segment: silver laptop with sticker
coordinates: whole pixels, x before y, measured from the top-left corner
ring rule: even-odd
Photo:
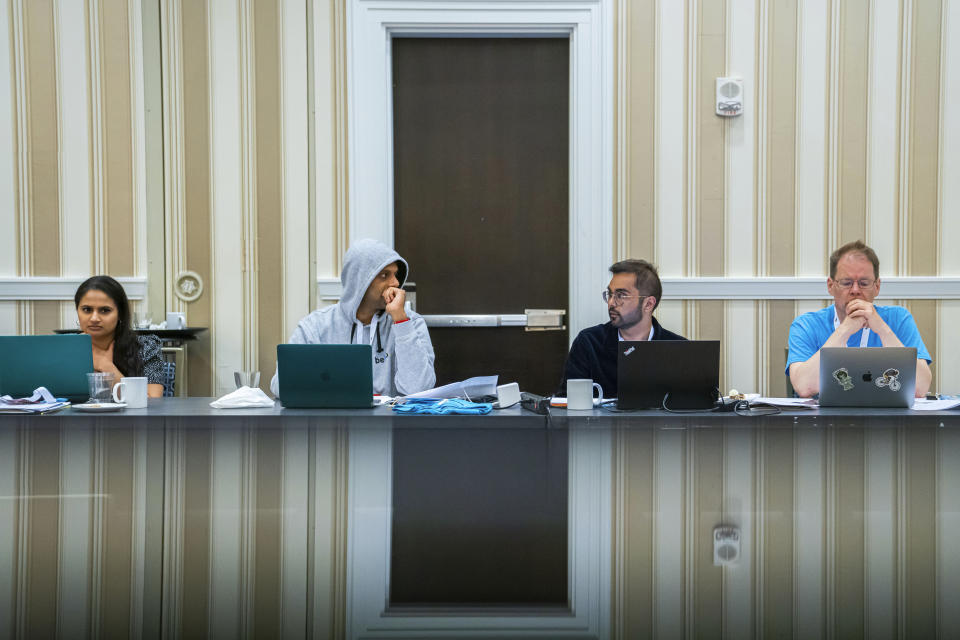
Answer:
[[[917,350],[913,347],[838,347],[834,348],[822,348],[820,352],[820,388],[819,405],[826,407],[891,407],[910,408],[914,403]]]

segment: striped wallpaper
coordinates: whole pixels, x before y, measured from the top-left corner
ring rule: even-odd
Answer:
[[[346,0],[3,0],[0,8],[0,192],[0,277],[113,275],[147,277],[149,294],[137,310],[159,321],[166,310],[185,310],[189,324],[212,329],[190,348],[189,393],[206,396],[228,390],[234,370],[274,370],[274,347],[317,302],[316,279],[336,277],[347,237],[346,164]],[[948,1],[928,0],[606,0],[616,9],[616,132],[614,253],[655,260],[664,276],[825,276],[827,255],[840,243],[861,237],[878,250],[885,276],[960,276],[960,258],[948,242],[960,233],[957,190],[960,119],[948,106],[960,95],[960,14]],[[663,324],[690,337],[722,339],[722,386],[778,394],[784,391],[783,361],[788,324],[795,314],[822,306],[818,301],[665,301],[658,312]],[[950,329],[960,321],[960,301],[914,300],[908,303],[935,360],[933,389],[955,393],[960,387],[960,336]],[[44,332],[75,322],[69,302],[0,300],[0,333]],[[714,79],[723,74],[743,77],[746,109],[739,118],[721,119],[713,114]],[[204,278],[204,294],[192,303],[174,296],[174,278],[187,269]]]

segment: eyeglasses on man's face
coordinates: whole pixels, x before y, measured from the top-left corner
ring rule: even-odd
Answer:
[[[877,280],[864,278],[857,280],[846,278],[835,281],[841,289],[851,289],[855,283],[857,284],[860,289],[868,289],[874,286]]]
[[[604,302],[609,304],[612,300],[615,306],[618,306],[631,299],[637,298],[641,299],[647,297],[647,295],[629,295],[622,291],[612,292],[608,290],[604,290],[601,295]]]

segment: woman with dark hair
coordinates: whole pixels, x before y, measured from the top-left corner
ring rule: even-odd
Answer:
[[[163,365],[160,340],[154,336],[138,336],[132,328],[129,302],[122,285],[111,277],[101,275],[92,277],[83,282],[77,290],[74,299],[77,312],[80,331],[91,336],[94,371],[113,373],[116,382],[125,376],[148,377],[148,397],[163,397]]]

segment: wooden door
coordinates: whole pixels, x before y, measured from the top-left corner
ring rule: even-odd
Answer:
[[[523,314],[525,309],[568,309],[569,40],[565,38],[467,38],[397,38],[393,39],[395,247],[411,264],[411,278],[416,284],[417,311],[423,314]],[[532,332],[520,327],[431,328],[439,384],[479,375],[500,374],[500,383],[518,381],[522,390],[550,395],[560,380],[568,343],[567,330]]]

